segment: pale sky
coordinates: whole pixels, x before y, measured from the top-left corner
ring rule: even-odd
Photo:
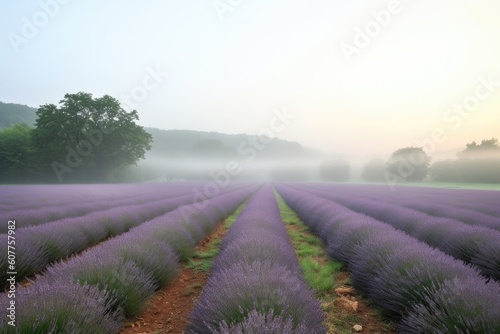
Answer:
[[[186,129],[235,133],[257,134],[271,123],[276,108],[298,115],[276,136],[327,152],[339,152],[355,156],[386,155],[401,147],[416,145],[418,140],[431,139],[434,131],[442,132],[431,151],[439,152],[463,148],[467,142],[500,136],[500,0],[388,0],[384,1],[338,0],[299,1],[295,0],[192,0],[188,1],[158,0],[135,1],[129,0],[53,0],[25,1],[3,0],[0,4],[1,64],[0,101],[25,104],[34,107],[60,101],[66,93],[89,92],[97,97],[108,94],[139,111],[141,125],[166,129]],[[449,109],[469,102],[468,109]],[[150,72],[160,72],[156,82]],[[359,32],[368,30],[369,36],[360,36]],[[123,97],[132,93],[135,98]]]

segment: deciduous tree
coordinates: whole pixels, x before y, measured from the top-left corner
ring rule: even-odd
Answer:
[[[0,130],[0,182],[8,182],[21,183],[29,181],[32,176],[32,156],[30,146],[30,134],[32,130],[29,126],[23,123],[18,123],[11,127]]]
[[[139,118],[136,110],[128,112],[121,107],[119,101],[108,95],[98,98],[94,98],[88,93],[80,92],[75,94],[66,94],[58,106],[53,104],[42,105],[37,112],[36,127],[33,131],[32,138],[38,154],[38,159],[45,172],[54,175],[60,181],[108,181],[116,170],[136,163],[151,148],[152,136],[136,123]]]
[[[406,181],[419,181],[425,178],[427,175],[431,159],[424,151],[422,147],[404,147],[393,152],[387,163],[387,172],[389,173],[388,178],[403,182]]]

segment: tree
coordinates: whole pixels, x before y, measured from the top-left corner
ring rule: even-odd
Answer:
[[[372,159],[366,163],[363,167],[361,175],[364,180],[370,182],[378,182],[385,181],[386,163],[383,159]]]
[[[431,159],[423,150],[423,147],[404,147],[393,152],[386,165],[388,174],[387,177],[401,182],[410,181],[419,181],[425,178],[428,172]]]
[[[23,123],[18,123],[10,128],[0,130],[0,181],[3,182],[15,182],[13,183],[25,182],[29,180],[32,173],[32,165],[31,161],[32,157],[32,153],[30,147],[30,134],[32,130],[29,126]]]
[[[466,144],[466,148],[462,151],[458,153],[458,158],[456,164],[464,182],[496,183],[500,183],[500,148],[498,145],[498,140],[494,138],[487,140],[482,140],[479,145],[475,142]]]
[[[475,141],[466,144],[466,148],[462,151],[458,153],[458,157],[485,157],[500,156],[500,148],[498,145],[498,139],[494,138],[488,140],[482,140],[479,146]]]
[[[45,173],[56,176],[59,181],[109,181],[115,172],[121,168],[135,164],[151,147],[152,137],[140,126],[135,123],[139,118],[136,110],[128,112],[123,109],[117,100],[108,95],[98,98],[94,98],[88,93],[80,92],[75,94],[66,94],[58,106],[51,104],[42,105],[36,113],[38,117],[32,135],[34,145],[37,150],[37,158]]]
[[[350,164],[346,161],[342,159],[334,159],[332,160],[324,161],[320,166],[319,170],[320,178],[326,181],[346,181],[349,179],[350,169]]]

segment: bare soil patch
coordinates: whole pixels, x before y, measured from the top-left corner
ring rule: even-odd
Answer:
[[[201,271],[200,272],[187,268],[187,264],[182,264],[180,270],[179,276],[170,284],[159,292],[150,300],[145,309],[139,316],[134,319],[130,320],[122,330],[120,334],[140,334],[153,333],[158,334],[171,333],[178,334],[183,333],[188,321],[189,315],[201,293],[202,289],[205,284],[209,274]],[[213,241],[223,238],[226,232],[223,221],[206,237],[197,245],[196,251],[205,251]]]
[[[326,317],[332,319],[339,318],[348,319],[350,315],[355,315],[352,319],[352,326],[357,325],[361,325],[364,329],[359,333],[382,334],[395,334],[397,333],[392,324],[381,319],[376,309],[370,305],[369,301],[364,297],[353,287],[348,282],[350,281],[350,277],[349,273],[345,271],[340,271],[336,277],[336,282],[338,286],[334,291],[334,292],[338,297],[333,300],[332,310],[328,312],[325,312]],[[330,329],[329,334],[336,334],[342,332]],[[342,289],[346,288],[346,291],[337,290],[338,288]],[[358,306],[354,309],[353,305]],[[339,293],[335,293],[336,289]],[[352,330],[353,334],[356,331]]]

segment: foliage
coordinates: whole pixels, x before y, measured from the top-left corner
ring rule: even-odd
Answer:
[[[500,148],[498,145],[498,139],[494,138],[487,140],[482,140],[479,146],[475,141],[466,144],[466,148],[458,154],[461,157],[474,157],[483,156],[500,155]]]
[[[481,183],[500,183],[500,149],[497,139],[493,138],[489,140],[482,140],[480,144],[473,142],[466,144],[466,148],[457,154],[458,159],[454,160],[449,160],[439,161],[433,164],[430,169],[430,174],[433,180],[444,182],[458,182]]]
[[[53,104],[42,105],[36,113],[38,117],[32,135],[33,142],[40,165],[46,175],[56,175],[59,181],[76,180],[109,181],[114,171],[122,167],[135,164],[151,147],[152,137],[140,126],[135,123],[138,119],[138,114],[135,110],[128,112],[123,109],[117,100],[108,95],[98,98],[93,98],[91,94],[80,92],[75,94],[66,94],[60,102],[60,107]]]
[[[29,175],[33,172],[32,151],[30,147],[30,136],[32,129],[24,123],[16,123],[13,127],[0,130],[0,182],[10,182],[23,183],[29,180]]]
[[[431,159],[424,151],[422,147],[407,147],[396,150],[391,155],[387,163],[387,170],[389,173],[391,178],[401,182],[412,181],[419,181],[424,179],[427,175]]]

